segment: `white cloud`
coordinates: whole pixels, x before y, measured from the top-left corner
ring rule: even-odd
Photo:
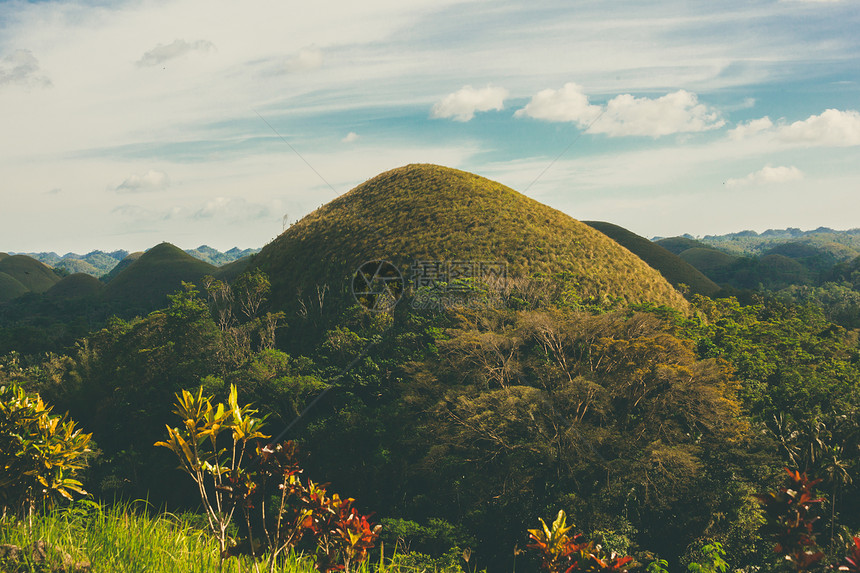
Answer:
[[[696,94],[684,90],[680,90],[655,99],[637,98],[628,94],[617,96],[608,102],[605,117],[594,123],[589,131],[593,133],[605,133],[611,136],[648,136],[657,137],[677,133],[700,132],[720,128],[725,124],[718,112],[699,102]]]
[[[767,132],[773,128],[773,123],[768,116],[740,124],[733,129],[729,130],[729,138],[736,140],[741,140],[746,139],[760,133]]]
[[[283,70],[289,73],[308,71],[322,67],[323,61],[323,52],[318,48],[313,46],[303,48],[295,55],[287,59],[283,65]]]
[[[835,109],[828,109],[819,115],[813,115],[806,119],[791,123],[781,120],[775,125],[768,117],[761,118],[742,124],[729,132],[730,137],[736,140],[750,139],[757,136],[784,143],[821,147],[844,147],[860,145],[860,112],[853,110],[842,111]]]
[[[605,133],[612,137],[627,136],[647,136],[656,137],[677,133],[699,132],[719,128],[725,124],[718,112],[699,102],[696,95],[683,89],[655,99],[635,97],[629,94],[618,95],[607,102],[605,107],[588,103],[588,97],[577,84],[568,83],[560,90],[544,90],[535,95],[527,105],[514,114],[518,117],[524,116],[551,121],[564,121],[573,122],[590,133]]]
[[[456,121],[465,122],[471,120],[476,112],[504,109],[504,99],[508,96],[508,92],[505,88],[488,86],[477,90],[468,85],[455,92],[450,94],[432,107],[431,118],[451,118]]]
[[[150,170],[142,175],[134,174],[127,178],[119,185],[114,189],[119,192],[143,192],[159,190],[167,188],[170,183],[168,175],[162,171]]]
[[[590,104],[587,97],[580,86],[572,82],[565,84],[560,90],[546,89],[538,92],[525,107],[515,112],[515,117],[529,117],[548,121],[561,122],[574,122],[583,127],[595,120],[602,112],[602,107]]]
[[[343,137],[341,141],[345,143],[350,143],[354,142],[359,139],[359,135],[357,133],[353,132],[349,132],[345,137]]]
[[[842,111],[834,109],[829,109],[818,115],[814,115],[805,120],[795,122],[779,128],[777,137],[786,142],[825,146],[849,146],[860,145],[860,112],[854,110]]]
[[[168,61],[182,56],[188,53],[196,51],[208,51],[214,49],[214,44],[206,40],[199,40],[189,43],[182,39],[176,39],[171,44],[165,45],[160,44],[145,53],[137,63],[140,66],[152,66],[159,65]]]
[[[40,73],[40,65],[38,60],[30,50],[23,49],[19,49],[11,54],[0,59],[0,86],[16,84],[31,87],[47,87],[51,85],[51,81],[45,76]]]
[[[802,179],[804,176],[803,172],[795,166],[786,167],[782,166],[773,167],[769,165],[758,171],[749,174],[742,178],[735,178],[729,179],[724,183],[730,187],[775,183],[783,183]]]

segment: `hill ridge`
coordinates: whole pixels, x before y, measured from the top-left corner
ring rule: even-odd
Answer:
[[[391,260],[407,276],[415,259],[483,261],[505,260],[510,277],[547,277],[564,273],[580,283],[582,298],[605,299],[618,297],[626,303],[651,302],[686,308],[686,301],[655,269],[595,229],[508,187],[472,173],[431,164],[412,164],[383,172],[310,213],[262,249],[253,263],[269,273],[272,283],[272,300],[276,305],[288,306],[298,290],[313,292],[316,281],[322,279],[345,300],[349,277],[366,260]]]

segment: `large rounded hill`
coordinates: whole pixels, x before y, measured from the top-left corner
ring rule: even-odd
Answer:
[[[386,171],[307,215],[262,249],[252,263],[267,272],[272,284],[271,299],[277,308],[293,308],[299,292],[304,298],[316,296],[317,288],[326,285],[334,298],[348,297],[350,277],[362,263],[372,260],[388,260],[397,265],[408,280],[413,261],[468,261],[507,262],[509,278],[550,277],[563,273],[578,284],[579,295],[585,300],[621,299],[625,303],[651,302],[686,309],[684,298],[658,272],[604,234],[556,210],[531,199],[503,185],[471,173],[434,165],[417,164]]]

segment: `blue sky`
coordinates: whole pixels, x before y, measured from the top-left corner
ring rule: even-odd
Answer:
[[[0,251],[144,249],[165,240],[182,247],[260,247],[282,232],[283,226],[380,172],[412,162],[436,163],[471,171],[502,182],[577,219],[610,221],[645,236],[700,235],[773,228],[860,228],[860,0],[799,0],[695,2],[444,0],[293,1],[159,0],[141,2],[21,1],[0,1]]]

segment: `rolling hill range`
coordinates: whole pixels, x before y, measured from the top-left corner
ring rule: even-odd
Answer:
[[[652,302],[687,309],[686,301],[659,272],[599,231],[494,181],[466,172],[434,165],[419,164],[402,167],[380,174],[303,218],[262,249],[252,263],[268,273],[272,284],[271,302],[282,308],[292,307],[300,290],[307,296],[325,283],[334,297],[348,302],[350,278],[359,266],[369,260],[388,260],[395,264],[408,280],[413,261],[506,261],[509,280],[566,274],[582,299],[598,302],[613,299],[626,303]]]
[[[598,230],[622,245],[658,271],[676,288],[681,284],[688,285],[690,293],[712,296],[720,290],[719,286],[697,269],[685,261],[676,254],[649,240],[621,227],[607,222],[582,221],[586,224]]]
[[[125,267],[116,268],[130,256],[128,251],[122,250],[107,252],[95,250],[83,255],[72,253],[67,253],[61,256],[54,252],[40,252],[16,253],[28,256],[56,269],[61,269],[69,274],[82,273],[107,280]],[[224,253],[206,245],[202,245],[194,249],[187,249],[185,252],[202,261],[218,266],[230,263],[256,253],[260,249],[241,249],[234,247]]]

